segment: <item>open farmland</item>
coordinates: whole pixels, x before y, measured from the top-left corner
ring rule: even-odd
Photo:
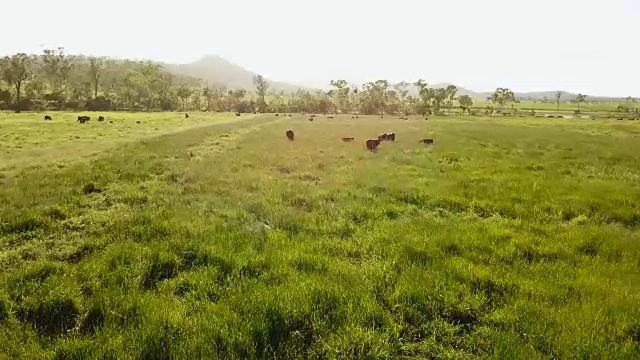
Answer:
[[[52,113],[53,122],[42,122],[42,114],[1,114],[0,122],[0,358],[46,359],[263,358],[608,358],[640,358],[640,126],[639,122],[568,119],[453,117],[410,118],[359,116],[318,117],[311,123],[303,116],[243,115],[192,113],[188,120],[179,113],[107,114],[107,122],[76,123],[77,114]],[[386,131],[395,131],[396,143],[384,142],[376,153],[366,151],[364,141]],[[431,136],[436,143],[428,148],[417,141]],[[285,138],[287,128],[295,130],[295,141]],[[339,140],[350,135],[357,139],[351,144]]]

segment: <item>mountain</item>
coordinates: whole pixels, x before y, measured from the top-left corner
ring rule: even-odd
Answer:
[[[200,79],[212,85],[225,85],[230,89],[241,88],[249,90],[254,90],[253,78],[257,73],[252,72],[238,65],[232,63],[216,55],[208,55],[196,61],[186,64],[162,64],[167,70],[177,75],[189,76]],[[278,92],[283,91],[287,93],[295,92],[299,89],[306,89],[306,87],[267,79],[270,85],[269,89]]]
[[[184,64],[173,64],[161,63],[167,70],[177,75],[183,75],[201,79],[211,85],[225,85],[230,89],[241,88],[254,91],[253,77],[257,74],[216,55],[209,55],[190,63]],[[298,85],[267,79],[270,85],[269,91],[290,93],[296,92],[300,89],[307,91],[316,91],[318,87]],[[552,91],[522,92],[515,92],[516,99],[523,101],[540,101],[545,99],[554,100],[558,90]],[[462,87],[458,87],[457,95],[469,95],[475,102],[484,101],[491,96],[492,92],[478,92]],[[596,96],[587,94],[590,101],[619,101],[625,99],[616,97]],[[578,94],[561,91],[561,101],[567,101],[575,99]],[[429,84],[434,88],[446,88],[450,83]],[[417,89],[409,87],[409,95],[417,96]],[[329,85],[321,87],[326,91]],[[357,83],[353,85],[362,86]]]

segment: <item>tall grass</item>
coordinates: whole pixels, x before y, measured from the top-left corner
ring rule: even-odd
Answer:
[[[0,354],[7,358],[147,358],[469,358],[637,358],[640,354],[640,285],[639,210],[640,128],[636,122],[463,117],[402,120],[392,117],[317,117],[316,121],[265,115],[222,121],[202,115],[201,127],[179,128],[174,115],[152,114],[153,119],[166,122],[167,132],[157,136],[150,127],[88,159],[69,156],[61,168],[40,167],[6,170],[0,190]],[[364,140],[386,131],[395,131],[397,143],[383,143],[377,153],[366,152]],[[1,129],[14,132],[28,120],[0,119]],[[57,126],[48,136],[64,137],[82,125]],[[427,136],[436,139],[431,148],[417,142]],[[296,132],[296,141],[288,141],[283,133],[290,128]],[[27,125],[37,130],[50,125],[37,121]],[[339,141],[343,136],[356,136],[354,144]]]

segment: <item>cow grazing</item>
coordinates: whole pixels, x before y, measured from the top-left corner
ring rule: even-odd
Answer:
[[[391,132],[389,132],[378,136],[378,140],[381,141],[390,141],[395,142],[395,133]]]
[[[289,140],[292,141],[294,140],[294,136],[295,136],[293,131],[290,129],[286,131],[286,135]]]
[[[189,118],[189,114],[187,113],[184,114],[185,118],[189,119],[187,118]]]
[[[99,122],[101,122],[105,120],[105,117],[103,116],[99,116],[98,119]]]
[[[426,145],[432,145],[434,142],[434,140],[430,138],[424,138],[426,139],[422,139],[421,138],[420,143],[422,143]]]
[[[275,116],[278,117],[279,115],[279,113],[276,113]]]
[[[376,151],[381,142],[380,140],[374,139],[368,139],[366,142],[366,146],[368,150],[373,152]]]
[[[311,118],[313,118],[317,115],[315,114],[310,115]]]
[[[311,116],[308,120],[311,122],[313,122],[314,118],[312,117]]]
[[[45,121],[51,121],[52,119],[52,117],[48,115],[45,115],[44,118]]]
[[[77,121],[82,124],[83,124],[89,121],[90,119],[90,117],[88,116],[78,116],[78,117]]]
[[[345,137],[341,138],[343,142],[352,142],[356,139],[353,137]]]
[[[395,133],[391,132],[389,133],[387,133],[387,139],[390,141],[395,142]]]
[[[328,116],[329,119],[333,119],[335,117],[333,116]]]
[[[241,116],[241,113],[239,112],[234,113],[237,115],[235,116]]]

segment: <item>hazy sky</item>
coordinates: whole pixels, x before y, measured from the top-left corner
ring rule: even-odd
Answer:
[[[42,47],[65,46],[67,52],[135,58],[148,58],[170,62],[189,62],[207,54],[216,54],[269,78],[298,84],[323,85],[336,78],[343,78],[351,82],[385,79],[392,81],[424,79],[430,83],[449,82],[478,91],[505,86],[517,91],[555,90],[560,89],[594,95],[640,96],[640,0],[360,0],[183,0],[179,1],[115,0],[88,3],[80,0],[7,0],[1,5],[3,30],[11,32],[0,39],[0,54],[20,52],[41,52]]]

